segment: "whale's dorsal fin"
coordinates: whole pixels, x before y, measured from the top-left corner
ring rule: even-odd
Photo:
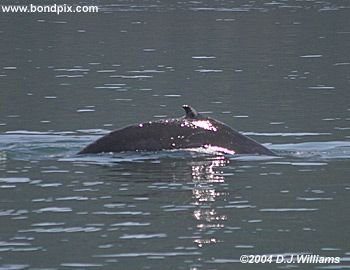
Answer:
[[[195,109],[188,105],[184,105],[182,106],[185,111],[185,118],[191,119],[195,119],[198,118],[199,114],[198,113]]]

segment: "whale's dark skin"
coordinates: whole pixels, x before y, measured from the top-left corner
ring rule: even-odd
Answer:
[[[141,151],[155,151],[175,149],[198,148],[198,147],[219,149],[223,152],[234,154],[244,154],[275,155],[272,151],[263,146],[252,139],[245,136],[223,123],[211,118],[202,115],[198,113],[191,107],[187,105],[183,105],[186,115],[180,118],[152,121],[135,125],[128,126],[114,131],[98,139],[79,152],[79,154],[101,153],[108,152]]]

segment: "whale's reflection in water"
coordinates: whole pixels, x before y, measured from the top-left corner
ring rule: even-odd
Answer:
[[[212,244],[222,241],[213,236],[207,235],[208,230],[224,228],[224,221],[227,220],[228,216],[218,212],[214,205],[217,201],[222,200],[229,194],[226,192],[218,191],[218,184],[221,185],[225,183],[225,177],[222,168],[226,166],[229,162],[224,156],[217,156],[212,160],[200,161],[196,161],[191,164],[192,172],[192,179],[195,185],[192,191],[192,196],[194,203],[197,207],[193,212],[193,216],[197,223],[196,227],[199,235],[203,235],[203,237],[195,239],[194,242],[198,247],[202,247],[207,244]]]

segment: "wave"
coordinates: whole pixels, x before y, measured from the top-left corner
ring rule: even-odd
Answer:
[[[224,155],[230,159],[244,161],[271,159],[272,157],[268,157],[252,155],[235,155],[227,151],[222,151],[216,147],[212,149],[204,148],[171,150],[156,152],[135,152],[78,156],[76,153],[89,143],[95,140],[100,136],[108,132],[105,130],[93,130],[73,132],[72,131],[56,132],[41,132],[25,131],[24,130],[7,132],[0,135],[0,161],[8,159],[19,160],[41,160],[92,161],[107,162],[111,160],[114,162],[147,160],[158,160],[164,158],[190,158],[211,155]],[[265,146],[275,152],[281,157],[289,157],[312,160],[329,160],[350,159],[350,141],[315,141],[308,142],[277,144],[266,144]],[[278,135],[285,138],[286,135],[280,134]]]

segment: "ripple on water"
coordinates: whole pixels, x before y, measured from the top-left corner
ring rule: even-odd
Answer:
[[[59,197],[54,200],[59,201],[86,201],[90,199],[88,197],[80,196],[69,196],[67,197]]]
[[[266,162],[265,164],[281,165],[285,165],[300,166],[323,166],[328,165],[328,163],[322,162],[280,162],[276,161],[278,162]]]
[[[149,226],[152,224],[148,222],[122,222],[120,223],[116,223],[109,225],[112,227],[125,227],[142,226]]]
[[[6,210],[0,210],[0,217],[2,216],[6,216],[21,217],[25,218],[27,216],[23,216],[29,213],[29,211],[24,209],[16,209],[18,210],[12,209],[8,209]]]
[[[192,56],[192,59],[200,60],[209,59],[214,59],[217,57],[215,56],[208,56],[202,55],[200,56]]]
[[[26,269],[31,266],[30,265],[20,264],[4,264],[0,266],[0,270],[19,270]]]
[[[196,69],[195,71],[199,72],[200,73],[220,73],[224,71],[220,69]]]
[[[331,197],[297,197],[297,200],[304,201],[329,201],[335,199]]]
[[[108,77],[113,78],[129,79],[148,79],[153,78],[153,75],[111,75]]]
[[[24,233],[28,232],[43,233],[78,233],[82,232],[86,233],[93,232],[97,232],[103,230],[100,228],[91,226],[83,227],[60,227],[46,228],[46,226],[42,228],[27,229],[23,230],[19,230],[19,232]]]
[[[155,234],[125,234],[119,237],[121,239],[148,239],[159,238],[163,238],[167,237],[167,234],[163,233],[159,233]]]
[[[187,256],[198,256],[203,254],[200,252],[141,252],[139,253],[124,253],[108,254],[96,255],[93,257],[110,258],[121,258],[140,257],[151,257],[155,256],[160,257],[168,257]]]
[[[190,209],[192,209],[196,207],[193,205],[182,205],[174,206],[176,205],[172,206],[168,205],[166,206],[162,206],[164,212],[173,212],[188,211]]]
[[[80,113],[91,112],[95,112],[95,109],[87,108],[83,108],[85,109],[77,109],[76,112]]]
[[[148,212],[136,211],[114,211],[116,212],[108,211],[97,211],[92,213],[95,215],[123,215],[121,216],[128,215],[135,216],[137,215],[144,216],[152,214]]]
[[[316,208],[263,208],[258,211],[265,212],[312,212],[317,211],[320,209]]]
[[[101,264],[87,263],[86,263],[62,263],[61,266],[65,267],[74,268],[78,268],[83,269],[88,268],[101,267],[105,265]]]
[[[256,208],[256,206],[249,203],[249,201],[241,200],[243,201],[229,201],[228,204],[221,206],[217,206],[217,209],[227,209],[231,208],[238,209],[243,209]]]
[[[91,69],[80,67],[73,67],[69,68],[57,68],[53,70],[59,74],[57,74],[54,76],[57,78],[81,78],[85,76],[90,70]]]
[[[57,213],[72,212],[73,210],[71,208],[67,207],[44,207],[46,208],[42,208],[37,210],[33,210],[33,212],[39,213],[43,213],[50,212]]]
[[[8,177],[6,178],[0,178],[0,183],[3,182],[3,183],[12,184],[24,183],[28,183],[30,182],[30,178],[22,177]]]

